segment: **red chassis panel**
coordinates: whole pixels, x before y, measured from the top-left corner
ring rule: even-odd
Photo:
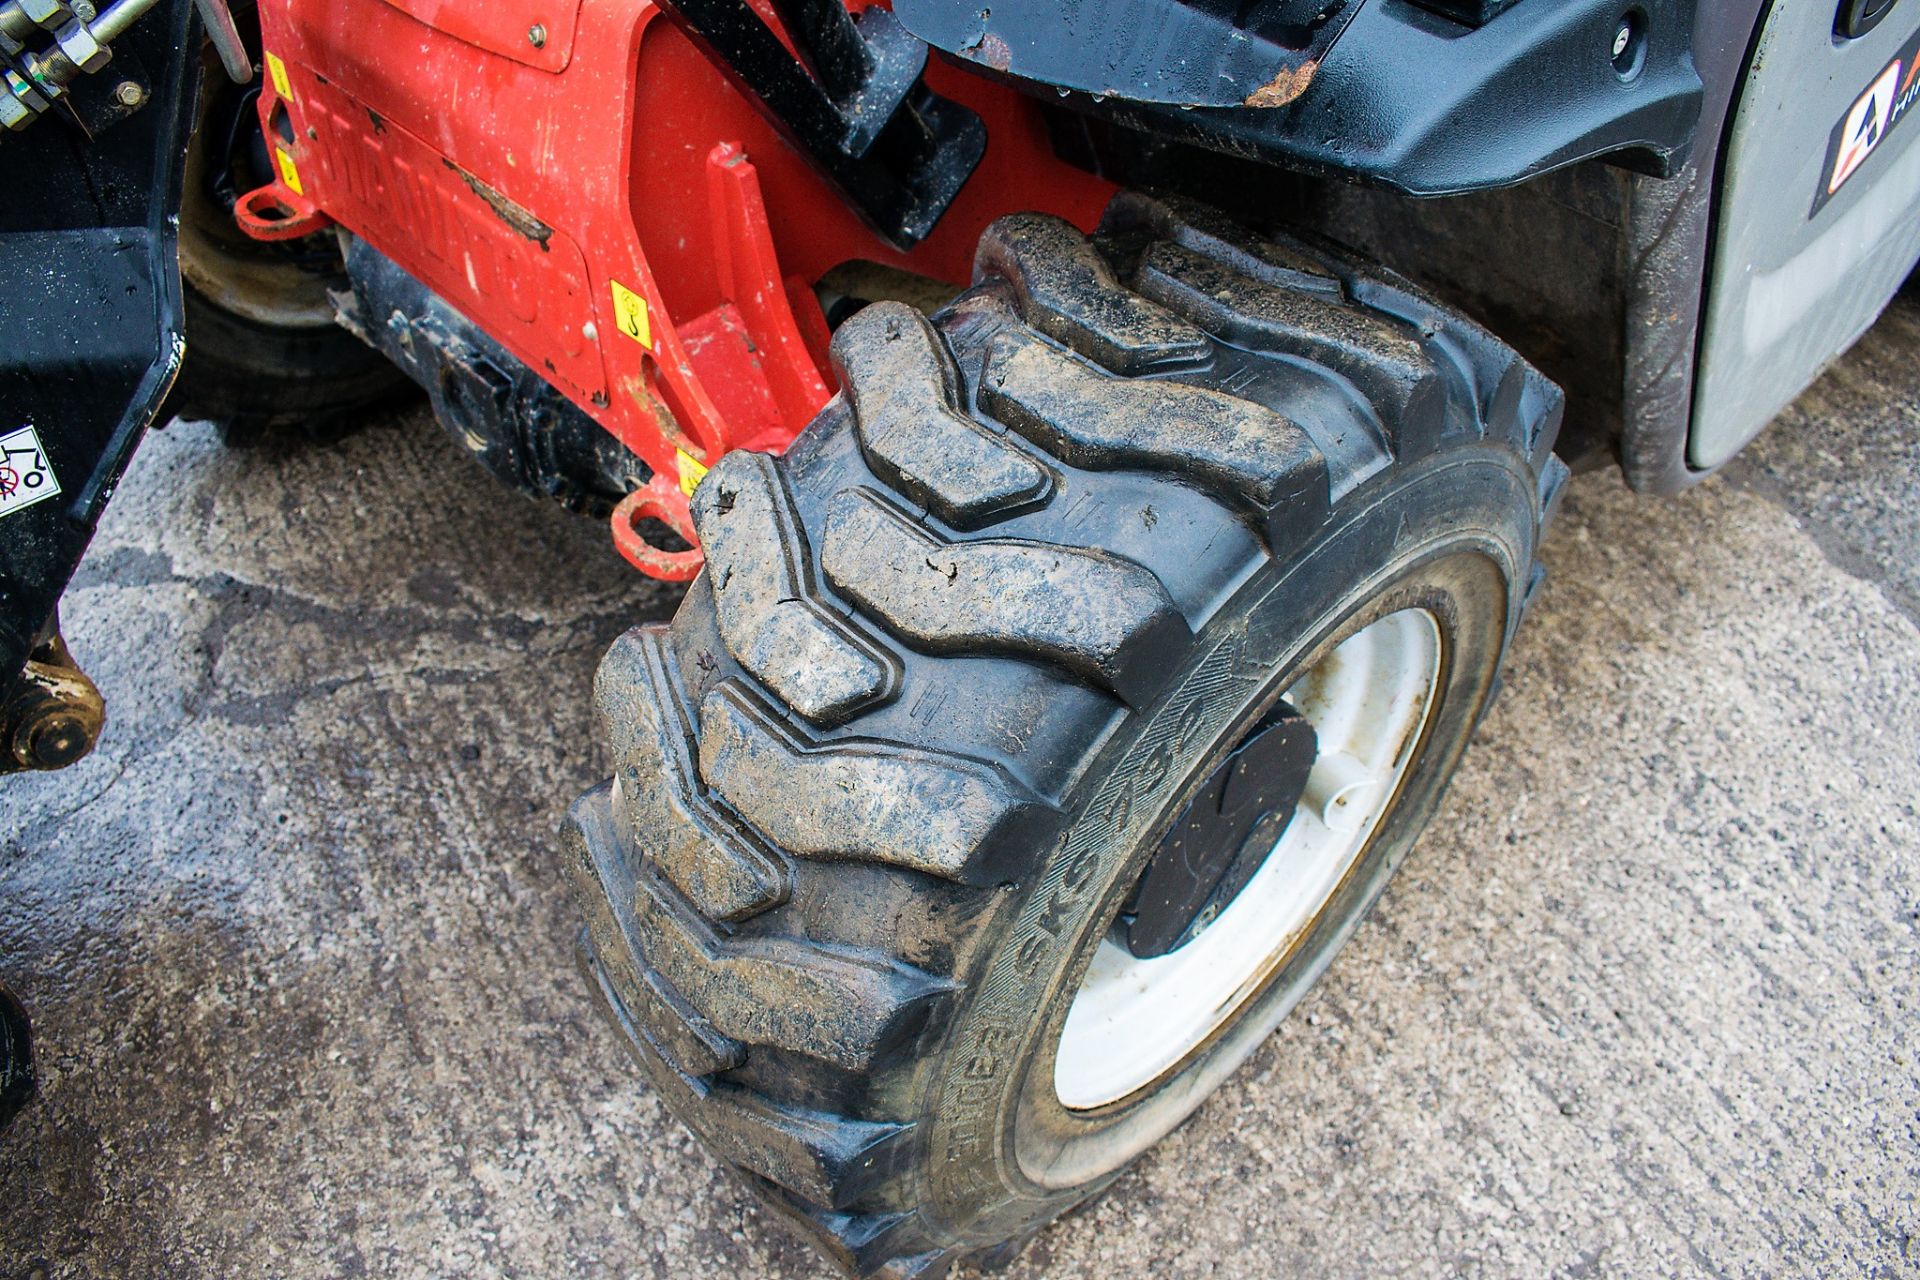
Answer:
[[[833,393],[824,321],[810,288],[833,265],[862,258],[965,283],[977,235],[993,218],[1017,209],[1047,210],[1090,228],[1113,188],[1055,158],[1034,105],[1012,91],[936,63],[927,72],[933,87],[981,114],[990,138],[982,165],[930,237],[907,255],[873,234],[745,98],[649,0],[494,0],[486,5],[419,0],[266,0],[260,7],[269,72],[260,107],[281,174],[275,185],[242,200],[240,223],[259,236],[299,234],[334,221],[370,242],[480,325],[648,462],[657,479],[615,513],[615,541],[644,572],[685,579],[698,569],[698,553],[662,554],[637,538],[632,521],[651,514],[688,533],[686,494],[719,455],[736,448],[781,451]]]

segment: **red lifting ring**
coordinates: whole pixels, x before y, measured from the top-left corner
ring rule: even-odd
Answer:
[[[244,194],[236,202],[234,210],[235,221],[247,236],[260,241],[279,241],[297,239],[332,225],[334,220],[306,198],[277,179],[271,183]]]
[[[632,492],[616,506],[611,518],[613,540],[618,551],[641,572],[663,581],[686,582],[696,578],[704,562],[691,517],[687,498],[673,480],[657,474],[644,488]],[[649,518],[658,519],[692,547],[681,551],[662,549],[647,541],[637,528],[638,521]]]

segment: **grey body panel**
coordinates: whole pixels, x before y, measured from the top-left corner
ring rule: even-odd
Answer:
[[[1832,0],[1775,0],[1757,43],[1749,77],[1736,108],[1723,161],[1717,242],[1712,255],[1687,460],[1694,469],[1708,470],[1727,461],[1872,323],[1920,257],[1920,124],[1892,127],[1824,206],[1813,210],[1831,175],[1830,141],[1836,128],[1913,36],[1920,8],[1904,4],[1861,40],[1837,43]],[[1893,107],[1920,87],[1903,61],[1894,82]]]

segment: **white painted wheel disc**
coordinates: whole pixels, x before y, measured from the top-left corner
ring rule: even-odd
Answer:
[[[1116,930],[1102,940],[1068,1013],[1056,1056],[1055,1089],[1064,1107],[1085,1111],[1120,1101],[1163,1076],[1220,1029],[1278,968],[1347,878],[1396,792],[1427,721],[1439,672],[1440,642],[1436,620],[1425,610],[1407,609],[1379,618],[1343,642],[1289,687],[1284,698],[1313,724],[1319,750],[1298,809],[1254,876],[1221,913],[1185,946],[1153,959],[1135,959]]]

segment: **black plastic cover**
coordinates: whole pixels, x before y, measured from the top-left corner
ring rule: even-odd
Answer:
[[[1290,99],[1301,74],[1324,56],[1360,4],[1360,0],[1099,0],[1090,3],[1060,4],[1023,0],[1011,4],[959,5],[936,0],[896,0],[894,12],[915,36],[973,63],[1026,80],[1110,100],[1178,107],[1240,107],[1250,102]]]
[[[1289,65],[1277,29],[1262,25],[1285,10],[1275,3],[1232,6],[1247,18],[1237,29],[1210,6],[1165,0],[1085,0],[1071,7],[1040,0],[1000,0],[989,8],[934,0],[896,0],[893,11],[913,33],[973,68],[1013,80],[1075,108],[1166,137],[1312,173],[1361,177],[1424,196],[1501,187],[1583,159],[1610,155],[1646,172],[1668,175],[1686,160],[1700,111],[1703,87],[1692,60],[1693,0],[1521,0],[1476,28],[1405,0],[1347,0],[1317,32],[1314,56]],[[1631,27],[1627,48],[1615,52],[1623,24]],[[1074,40],[1075,33],[1104,32],[1106,39]],[[1132,60],[1114,64],[1115,50]]]

